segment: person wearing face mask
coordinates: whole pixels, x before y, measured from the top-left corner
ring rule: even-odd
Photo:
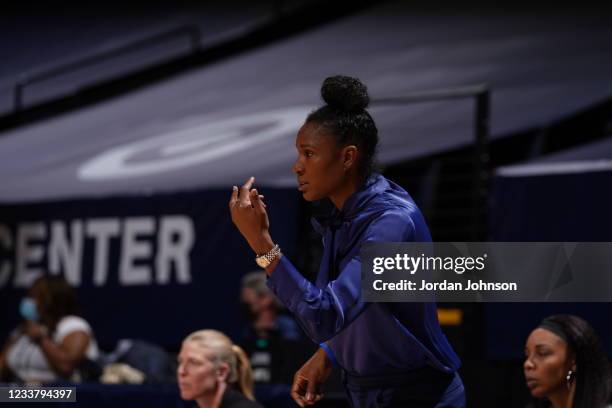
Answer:
[[[610,364],[600,339],[590,325],[581,318],[571,315],[556,315],[545,318],[530,334],[525,345],[525,360],[523,366],[526,383],[534,400],[527,406],[531,408],[549,407],[556,408],[600,408],[609,407],[610,388]]]
[[[242,349],[236,345],[224,334],[215,330],[200,330],[191,334],[184,339],[178,356],[177,379],[181,398],[185,400],[194,400],[200,408],[262,408],[255,400],[253,393],[253,383],[251,369],[248,358]]]
[[[302,336],[300,329],[292,318],[281,313],[283,308],[282,304],[266,285],[267,278],[265,272],[261,271],[254,271],[242,277],[240,301],[244,316],[250,322],[245,337],[253,337],[266,338],[271,331],[277,332],[282,339],[289,340],[299,340]]]
[[[79,368],[86,362],[96,360],[100,353],[90,325],[82,318],[76,315],[76,301],[74,291],[62,277],[43,276],[34,281],[26,297],[21,300],[19,311],[25,321],[12,332],[0,355],[0,378],[7,380],[40,383],[57,381],[63,379],[77,381],[81,379]]]
[[[242,310],[248,324],[244,329],[240,343],[250,359],[253,370],[254,379],[257,384],[276,383],[290,384],[294,372],[299,366],[305,350],[311,349],[309,342],[305,339],[301,330],[293,319],[282,312],[283,308],[282,304],[266,285],[267,278],[264,271],[254,271],[247,274],[242,278],[240,300]]]

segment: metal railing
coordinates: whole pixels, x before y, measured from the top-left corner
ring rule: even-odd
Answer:
[[[23,107],[23,97],[25,88],[35,83],[38,83],[75,71],[124,55],[168,41],[170,39],[185,37],[189,39],[191,48],[190,53],[192,54],[200,50],[201,32],[196,26],[184,26],[153,35],[127,44],[119,47],[88,56],[63,64],[48,69],[37,73],[22,75],[14,85],[13,90],[14,112],[19,112]]]
[[[483,218],[485,214],[487,190],[489,158],[488,145],[490,134],[490,87],[485,84],[474,85],[418,92],[411,93],[403,96],[386,98],[374,99],[371,105],[399,105],[460,99],[474,99],[474,166],[471,190],[472,201],[471,215],[472,226],[471,240],[479,241],[485,238],[486,230],[486,222]]]

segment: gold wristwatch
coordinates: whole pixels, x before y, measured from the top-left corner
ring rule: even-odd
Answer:
[[[267,267],[276,259],[280,257],[281,253],[281,249],[277,243],[270,251],[262,255],[258,255],[255,259],[258,266],[265,269]]]

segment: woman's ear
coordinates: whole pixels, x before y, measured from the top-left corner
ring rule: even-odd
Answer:
[[[570,364],[570,365],[569,369],[575,372],[577,371],[576,356],[575,352],[571,351],[573,350],[568,350],[567,359]]]
[[[358,150],[355,145],[347,145],[342,150],[342,157],[344,170],[347,171],[357,163]]]
[[[229,370],[230,372],[229,365],[226,363],[220,363],[218,367],[217,366],[216,376],[219,381],[227,382],[227,380],[229,376]]]

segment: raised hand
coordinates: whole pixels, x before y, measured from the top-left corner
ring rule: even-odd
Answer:
[[[232,220],[235,225],[254,251],[258,254],[262,254],[271,250],[274,246],[269,233],[269,221],[263,196],[259,195],[258,191],[252,188],[255,178],[251,177],[239,188],[234,186],[229,202],[229,208]]]

